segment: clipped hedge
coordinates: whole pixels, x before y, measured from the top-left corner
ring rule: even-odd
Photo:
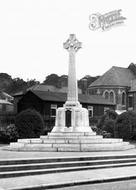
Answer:
[[[35,111],[37,110],[28,109],[26,110],[25,110],[21,112],[16,116],[15,121],[15,126],[17,127],[18,135],[19,133],[19,138],[37,138],[42,134],[44,126],[44,122],[42,117],[39,112]]]

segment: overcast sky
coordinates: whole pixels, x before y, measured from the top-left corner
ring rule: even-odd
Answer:
[[[43,81],[48,74],[55,73],[59,75],[67,74],[68,70],[68,52],[63,48],[63,44],[68,38],[70,33],[76,33],[77,39],[83,43],[82,48],[77,52],[76,57],[77,77],[78,79],[86,75],[96,76],[97,75],[101,75],[113,66],[127,67],[132,62],[136,63],[136,12],[135,7],[136,1],[132,0],[104,0],[100,1],[96,0],[0,0],[0,72],[5,72],[9,74],[13,77],[19,77],[25,79],[34,79]],[[97,30],[92,32],[89,28],[89,15],[96,13],[104,14],[117,9],[122,9],[122,16],[126,17],[125,24],[122,26],[115,27],[108,31]]]

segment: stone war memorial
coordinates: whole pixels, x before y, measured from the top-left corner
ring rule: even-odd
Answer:
[[[76,54],[82,45],[76,38],[75,34],[70,34],[69,38],[63,45],[64,49],[68,50],[69,56],[69,60],[68,83],[68,87],[67,100],[63,106],[57,109],[56,120],[55,125],[51,132],[46,136],[40,136],[40,138],[26,139],[18,139],[18,142],[14,143],[10,143],[10,144],[7,148],[8,150],[25,151],[42,151],[49,152],[47,151],[54,152],[80,152],[103,151],[109,151],[126,150],[134,148],[135,146],[123,141],[122,139],[104,138],[99,135],[96,135],[95,131],[94,133],[89,125],[88,109],[82,107],[82,106],[78,100],[78,94],[76,74],[75,57]]]

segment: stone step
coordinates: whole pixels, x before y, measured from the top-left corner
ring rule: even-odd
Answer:
[[[41,143],[49,144],[47,143],[51,144],[49,143],[55,144],[56,142],[56,144],[60,143],[64,144],[62,143],[66,144],[64,143],[73,144],[85,144],[83,143],[88,144],[92,144],[107,143],[117,143],[122,142],[122,139],[45,139],[41,141],[43,142]],[[34,143],[32,139],[31,143]]]
[[[52,173],[66,172],[75,171],[85,170],[94,169],[94,170],[97,169],[108,168],[121,167],[132,166],[136,166],[136,162],[132,162],[128,163],[118,163],[114,164],[114,163],[96,165],[82,166],[69,167],[55,168],[42,169],[32,170],[13,171],[4,172],[0,172],[0,178],[4,178],[17,177],[23,176],[36,175]]]
[[[66,135],[60,136],[62,135],[54,136],[56,135],[52,136],[54,135],[50,136],[40,136],[40,139],[44,140],[45,139],[102,139],[103,137],[99,135],[97,135],[95,136],[96,135],[90,136],[69,136],[71,135],[67,136]]]
[[[101,147],[99,148],[104,147],[109,147],[113,146],[112,143],[107,144],[109,143],[103,144],[103,142],[99,143],[101,144],[96,143],[95,145],[95,143],[91,144],[85,143],[74,143],[70,142],[72,143],[56,143],[52,144],[52,147],[58,147],[56,148],[61,147],[70,147],[68,148],[72,147],[70,148],[75,147],[82,147],[80,148],[89,147],[91,148],[96,147]],[[117,142],[113,145],[116,146],[122,146],[129,145],[129,143],[127,142]],[[45,145],[51,145],[49,144],[43,144],[43,145],[47,146]],[[26,146],[29,146],[29,144],[26,144]]]
[[[64,152],[77,152],[82,151],[80,152],[86,151],[90,152],[91,151],[104,151],[121,150],[125,150],[135,148],[135,146],[134,145],[130,145],[128,142],[124,142],[108,143],[108,142],[103,143],[102,141],[99,143],[72,143],[72,140],[70,144],[69,141],[65,141],[64,138],[62,142],[50,143],[50,141],[39,144],[27,143],[23,143],[23,140],[22,143],[11,143],[9,147],[8,147],[4,149],[10,150],[14,150],[21,151],[19,150],[26,151],[36,151],[57,152],[57,151]]]
[[[63,135],[70,136],[93,136],[97,134],[94,132],[52,132],[47,134],[49,135],[47,136],[65,136]]]
[[[72,151],[79,152],[77,151],[84,152],[89,152],[104,151],[118,151],[132,149],[136,147],[133,145],[123,145],[123,143],[121,144],[122,143],[117,143],[113,145],[111,144],[95,144],[89,145],[91,144],[85,144],[87,145],[81,144],[80,148],[78,145],[77,147],[75,146],[69,147],[71,146],[66,146],[62,147],[62,146],[57,147],[57,151],[60,152],[74,152]]]
[[[30,170],[43,169],[55,168],[70,167],[84,166],[101,165],[114,164],[123,163],[127,163],[136,162],[136,158],[132,158],[130,159],[117,159],[101,160],[94,160],[88,161],[90,160],[84,161],[79,161],[59,162],[43,163],[37,163],[22,164],[8,165],[4,165],[0,166],[0,170],[1,172],[12,171]]]
[[[124,154],[122,155],[110,155],[94,156],[87,156],[73,157],[75,156],[67,157],[56,157],[42,158],[44,157],[40,158],[31,158],[27,159],[29,158],[17,159],[19,158],[13,159],[0,159],[0,166],[3,165],[15,165],[30,164],[45,163],[60,162],[58,163],[62,162],[83,161],[88,161],[95,160],[93,161],[99,160],[97,161],[102,160],[102,161],[105,160],[117,160],[119,159],[124,160],[129,159],[127,160],[136,159],[136,155],[134,154]]]

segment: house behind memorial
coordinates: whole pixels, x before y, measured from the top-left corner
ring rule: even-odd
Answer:
[[[66,101],[67,97],[67,93],[57,92],[52,91],[43,87],[43,85],[38,85],[37,87],[29,89],[29,90],[23,93],[23,92],[18,93],[14,95],[14,99],[15,103],[14,102],[15,108],[15,112],[18,113],[28,108],[35,109],[39,112],[40,112],[44,119],[46,126],[54,126],[55,122],[56,113],[56,109],[59,107],[62,107],[63,105]],[[104,114],[104,112],[108,109],[115,109],[115,105],[114,103],[104,99],[103,97],[96,95],[91,95],[93,96],[87,95],[85,95],[80,93],[79,96],[79,101],[82,105],[84,107],[88,109],[90,119],[93,117],[99,117]]]

